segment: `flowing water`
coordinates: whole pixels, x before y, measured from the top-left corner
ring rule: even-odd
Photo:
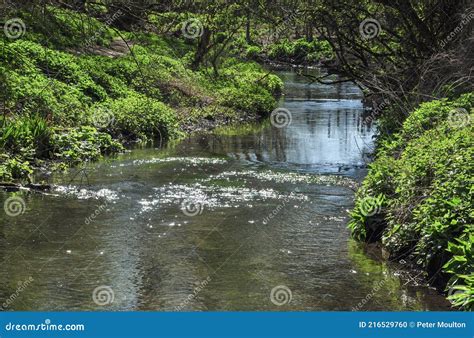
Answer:
[[[349,83],[330,86],[307,83],[306,79],[290,71],[277,73],[285,80],[286,89],[280,107],[286,109],[274,124],[267,121],[258,125],[221,129],[212,134],[198,135],[172,146],[140,149],[51,178],[55,185],[52,195],[15,194],[26,203],[22,214],[12,217],[2,212],[0,227],[0,255],[2,259],[0,282],[0,305],[6,310],[353,310],[438,310],[449,308],[444,298],[425,286],[416,285],[403,275],[400,263],[387,263],[369,254],[364,246],[349,240],[347,211],[353,205],[353,190],[365,173],[365,156],[372,148],[373,127],[362,122],[361,92]],[[1,205],[13,194],[0,193]]]

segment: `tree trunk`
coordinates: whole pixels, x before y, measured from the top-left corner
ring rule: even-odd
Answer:
[[[251,35],[250,31],[251,25],[251,14],[249,9],[247,9],[246,24],[246,40],[247,44],[251,44]]]
[[[313,40],[313,29],[311,21],[307,21],[305,25],[306,27],[305,32],[306,30],[306,39],[308,42],[312,42]]]
[[[204,27],[202,36],[200,38],[193,62],[191,66],[193,70],[194,70],[198,69],[208,51],[208,47],[211,35],[211,31],[206,27]]]

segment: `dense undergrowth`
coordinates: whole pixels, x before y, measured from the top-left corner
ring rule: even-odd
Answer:
[[[50,7],[46,18],[39,22],[34,13],[17,13],[29,29],[20,39],[11,40],[4,36],[0,40],[0,59],[1,89],[4,115],[0,119],[0,180],[29,179],[33,168],[52,163],[62,167],[120,151],[123,143],[134,140],[167,139],[177,138],[206,120],[206,126],[224,122],[240,121],[245,118],[257,118],[271,112],[276,103],[275,96],[281,91],[282,83],[278,77],[268,74],[256,63],[242,61],[231,55],[222,60],[218,76],[205,67],[191,71],[192,43],[177,38],[161,37],[155,34],[136,33],[114,30],[96,19],[63,9]],[[114,51],[114,43],[130,49],[110,57],[103,54],[103,49]]]
[[[326,60],[330,60],[334,58],[334,54],[328,42],[324,40],[318,40],[308,41],[304,38],[293,40],[283,39],[271,44],[265,45],[252,44],[246,46],[245,53],[247,58],[256,60],[267,59],[274,61],[300,65],[307,65],[318,64],[322,61]]]
[[[471,310],[474,306],[474,210],[474,187],[473,183],[474,163],[474,133],[473,122],[474,93],[467,93],[454,100],[437,100],[421,104],[405,121],[400,131],[393,135],[380,138],[375,160],[370,166],[369,172],[357,194],[356,205],[351,214],[352,219],[350,226],[354,237],[360,240],[373,241],[381,241],[388,250],[392,259],[407,259],[425,270],[433,283],[439,287],[445,287],[449,298],[455,306]]]

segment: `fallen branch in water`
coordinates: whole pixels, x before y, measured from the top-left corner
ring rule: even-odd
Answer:
[[[51,189],[51,185],[47,184],[39,184],[29,183],[25,185],[17,184],[19,183],[4,182],[0,182],[0,189],[1,189],[7,192],[11,192],[24,191],[39,193],[46,195],[55,196],[59,196],[57,195],[48,193]]]
[[[311,79],[311,81],[309,84],[316,82],[326,85],[330,85],[347,82],[351,82],[354,80],[350,79],[346,79],[331,81],[330,82],[322,81],[324,79],[334,74],[327,74],[319,77],[312,75],[308,74],[304,74],[300,69],[297,73],[298,75]]]

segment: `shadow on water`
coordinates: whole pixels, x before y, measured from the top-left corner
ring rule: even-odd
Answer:
[[[348,240],[347,211],[352,206],[354,185],[365,175],[365,155],[372,150],[373,127],[362,122],[361,94],[355,86],[347,83],[330,86],[306,83],[306,79],[290,71],[279,72],[286,85],[285,94],[280,103],[291,115],[291,123],[280,128],[267,121],[260,125],[221,128],[212,134],[197,135],[166,149],[138,149],[114,159],[93,164],[86,168],[87,179],[79,175],[70,183],[72,173],[54,177],[56,196],[19,195],[25,202],[25,212],[15,217],[2,215],[0,227],[0,254],[2,261],[0,280],[0,300],[6,310],[348,310],[441,310],[449,306],[441,295],[426,287],[406,285],[397,272],[398,267],[367,257],[361,245]],[[0,203],[12,196],[1,192]]]

